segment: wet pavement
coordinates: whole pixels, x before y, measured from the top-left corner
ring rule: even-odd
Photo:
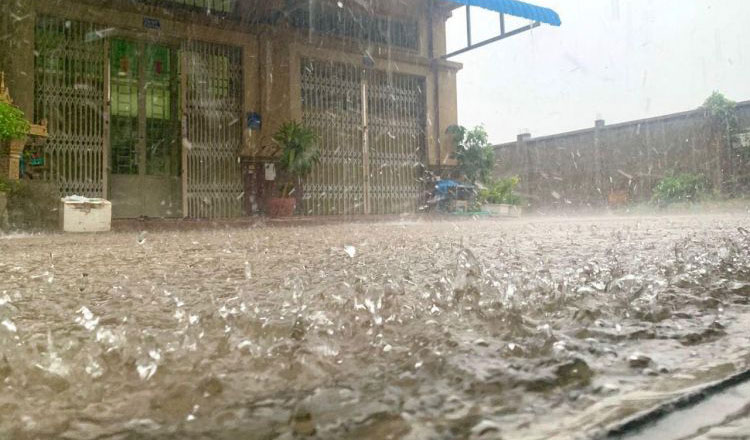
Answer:
[[[750,360],[750,217],[746,214],[717,215],[430,221],[408,219],[383,223],[272,227],[259,225],[217,230],[110,233],[101,235],[12,236],[0,238],[0,439],[62,438],[66,439],[195,438],[530,439],[591,437],[602,434],[603,428],[692,389],[747,368]]]

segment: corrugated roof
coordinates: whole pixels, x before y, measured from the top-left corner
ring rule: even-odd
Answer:
[[[534,5],[520,1],[514,0],[450,0],[456,3],[471,6],[475,6],[514,16],[520,17],[557,26],[561,26],[561,21],[558,13],[549,8]]]

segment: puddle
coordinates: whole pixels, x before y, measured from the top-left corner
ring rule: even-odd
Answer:
[[[258,438],[363,438],[443,439],[466,438],[580,438],[697,385],[743,369],[750,330],[750,238],[737,229],[750,226],[745,216],[706,215],[671,219],[655,217],[491,220],[347,225],[149,233],[145,241],[136,232],[90,236],[52,235],[0,240],[0,321],[13,324],[0,327],[0,434],[16,439],[51,437],[75,439],[128,437],[233,438],[252,431]]]

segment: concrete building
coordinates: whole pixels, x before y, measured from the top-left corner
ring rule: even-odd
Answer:
[[[467,17],[468,50],[539,25],[540,21],[560,25],[554,11],[510,0],[455,1],[425,0],[4,0],[0,24],[0,64],[15,102],[33,123],[46,123],[49,135],[34,166],[35,178],[55,184],[62,195],[75,194],[112,200],[114,217],[233,217],[263,210],[264,199],[273,192],[273,162],[278,150],[271,139],[279,125],[290,120],[300,121],[320,134],[321,160],[298,194],[303,215],[384,214],[416,211],[425,189],[423,175],[453,165],[446,128],[457,121],[456,73],[462,65],[447,60],[444,25],[454,7],[480,4],[500,12],[500,36],[472,45]],[[502,11],[537,21],[522,29],[505,33]]]
[[[456,73],[461,65],[438,59],[445,51],[445,22],[452,7],[446,2],[381,0],[340,2],[330,1],[190,0],[11,0],[2,22],[2,54],[0,60],[15,103],[35,122],[46,120],[49,132],[41,178],[58,183],[60,192],[112,199],[115,217],[233,217],[260,208],[265,176],[263,163],[271,163],[276,150],[270,137],[283,121],[300,120],[321,134],[322,161],[304,185],[303,212],[311,214],[396,213],[415,210],[423,189],[419,178],[424,169],[451,164],[441,133],[456,120]]]

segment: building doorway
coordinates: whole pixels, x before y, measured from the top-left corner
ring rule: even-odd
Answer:
[[[170,46],[125,39],[111,39],[110,44],[109,86],[110,96],[110,151],[109,158],[110,198],[113,208],[113,217],[122,218],[151,217],[182,217],[181,152],[179,107],[179,86],[178,51]]]
[[[320,135],[321,160],[304,183],[303,212],[308,215],[398,214],[417,211],[423,187],[420,176],[425,147],[425,81],[423,77],[399,73],[391,73],[338,62],[303,58],[301,65],[302,121]]]

